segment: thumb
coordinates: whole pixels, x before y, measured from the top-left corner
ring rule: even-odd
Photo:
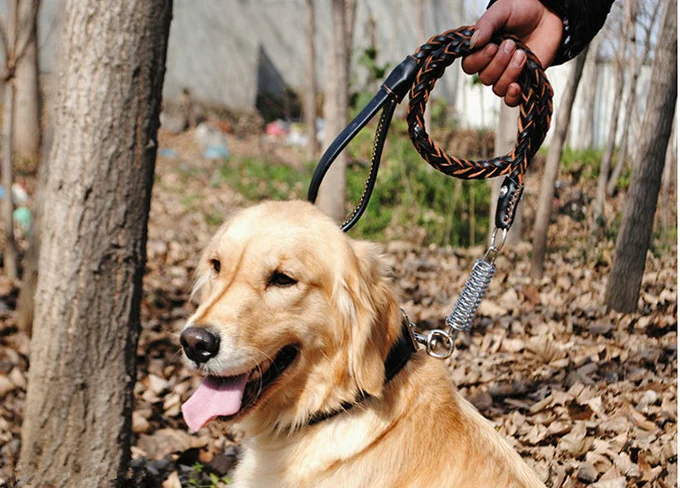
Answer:
[[[470,44],[472,48],[484,46],[489,42],[494,33],[503,29],[510,17],[511,13],[511,9],[507,2],[497,2],[492,5],[480,18],[475,25],[475,31],[471,39]]]

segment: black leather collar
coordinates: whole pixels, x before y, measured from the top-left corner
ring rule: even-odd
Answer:
[[[387,384],[397,375],[410,359],[412,354],[418,350],[408,317],[404,314],[402,321],[402,328],[401,333],[397,341],[392,346],[384,363],[385,371],[385,377],[384,384]],[[344,402],[337,408],[328,412],[318,412],[311,417],[307,424],[311,426],[351,409],[362,402],[371,395],[361,390],[353,402]]]

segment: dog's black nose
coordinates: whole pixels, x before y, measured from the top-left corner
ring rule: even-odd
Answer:
[[[216,356],[219,350],[220,340],[218,335],[204,328],[194,327],[189,327],[183,331],[180,337],[180,342],[188,358],[198,363],[204,363]]]

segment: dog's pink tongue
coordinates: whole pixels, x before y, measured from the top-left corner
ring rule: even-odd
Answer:
[[[248,375],[244,374],[237,376],[217,379],[209,377],[205,379],[198,389],[181,407],[184,420],[192,431],[197,431],[215,417],[233,415],[239,411]]]

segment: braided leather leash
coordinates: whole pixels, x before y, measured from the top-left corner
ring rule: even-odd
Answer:
[[[471,27],[462,27],[433,37],[392,71],[374,97],[360,113],[338,136],[323,155],[314,173],[308,192],[308,201],[315,202],[323,178],[333,162],[345,147],[379,110],[383,109],[376,132],[370,167],[362,195],[348,218],[341,225],[343,231],[348,231],[358,220],[366,208],[376,181],[381,155],[395,107],[410,90],[410,98],[407,116],[410,137],[418,153],[434,168],[447,175],[465,179],[482,179],[500,176],[506,176],[501,186],[490,245],[482,258],[477,260],[453,310],[446,320],[448,331],[432,330],[426,335],[416,333],[414,324],[405,316],[415,351],[418,343],[423,344],[430,355],[439,358],[447,358],[453,353],[455,336],[459,331],[468,332],[474,316],[495,273],[495,258],[503,246],[523,192],[523,177],[533,157],[542,143],[549,129],[553,109],[552,100],[553,92],[539,61],[523,42],[511,35],[504,35],[494,38],[491,42],[499,44],[505,39],[512,39],[528,56],[518,80],[521,88],[521,98],[517,142],[508,154],[487,160],[473,160],[451,156],[441,149],[426,131],[424,114],[430,94],[436,82],[457,58],[469,55],[477,50],[470,47],[470,40],[475,30]],[[496,237],[499,229],[503,235],[497,244]]]
[[[512,174],[522,186],[523,175],[531,160],[542,143],[549,128],[552,112],[552,100],[553,92],[540,63],[521,40],[511,35],[506,35],[491,42],[500,42],[504,39],[512,39],[527,55],[526,64],[518,81],[521,87],[522,96],[517,143],[510,153],[487,160],[476,161],[447,155],[433,140],[426,131],[424,120],[424,112],[431,92],[436,82],[456,59],[470,54],[476,50],[470,48],[470,39],[474,31],[470,28],[464,27],[446,32],[432,38],[415,52],[414,56],[421,64],[411,91],[407,118],[410,136],[417,151],[432,166],[445,174],[464,179],[482,179]]]
[[[504,39],[512,39],[518,47],[526,52],[527,60],[518,80],[522,94],[516,146],[507,154],[487,160],[473,160],[451,156],[441,149],[427,132],[424,122],[424,113],[431,92],[436,82],[457,58],[469,55],[477,50],[470,47],[470,40],[475,30],[471,27],[461,27],[431,38],[403,61],[391,72],[377,94],[361,112],[338,136],[323,155],[313,175],[308,194],[308,201],[315,202],[323,178],[333,162],[344,148],[382,107],[383,112],[376,134],[371,163],[364,190],[356,206],[342,226],[343,231],[349,230],[359,219],[366,207],[375,183],[383,147],[395,107],[410,89],[410,99],[407,116],[410,137],[418,153],[433,167],[445,174],[463,179],[482,179],[505,175],[498,204],[495,222],[497,228],[507,231],[512,224],[516,208],[523,191],[523,175],[549,130],[553,107],[552,102],[553,91],[539,61],[523,42],[514,36],[505,34],[491,40],[499,45]]]

